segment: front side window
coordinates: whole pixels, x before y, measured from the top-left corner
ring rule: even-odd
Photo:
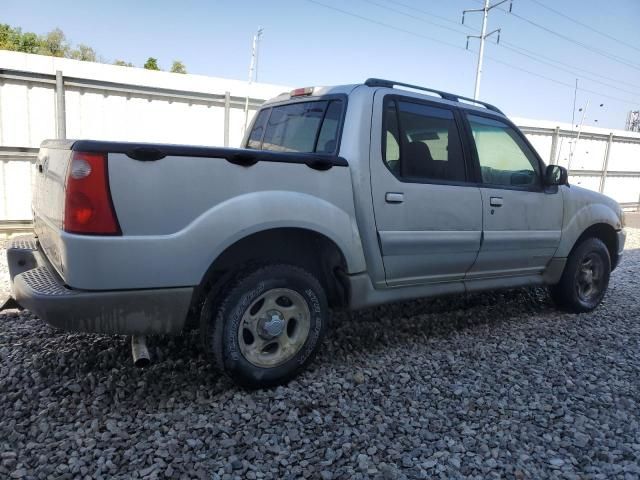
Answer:
[[[383,154],[385,163],[394,174],[402,179],[424,181],[464,181],[466,177],[464,160],[460,138],[452,110],[411,102],[391,99],[385,103],[384,116]]]
[[[539,184],[538,162],[535,156],[514,128],[498,120],[472,115],[467,115],[470,124],[479,159],[483,184],[514,187],[527,187],[534,186]]]
[[[338,133],[343,109],[341,100],[319,101],[301,102],[269,108],[260,112],[250,134],[247,144],[247,148],[282,152],[315,153],[335,153],[337,147]]]

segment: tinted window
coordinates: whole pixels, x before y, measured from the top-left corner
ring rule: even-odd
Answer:
[[[469,121],[473,135],[479,159],[483,183],[495,185],[510,186],[529,186],[539,184],[538,162],[536,158],[515,129],[500,121],[478,116],[468,115]]]
[[[452,111],[445,108],[433,107],[412,102],[391,100],[385,106],[384,159],[391,171],[403,178],[410,179],[458,181],[465,181],[464,161],[459,134]]]
[[[342,102],[338,100],[332,101],[321,101],[303,102],[279,106],[265,110],[259,114],[265,113],[265,119],[258,117],[247,142],[248,148],[286,152],[295,152],[308,153],[312,152],[327,153],[335,153],[337,146],[337,139],[342,113]]]
[[[259,112],[255,122],[248,140],[247,147],[250,148],[259,149],[262,141],[262,137],[264,132],[264,128],[267,120],[269,116],[270,110],[266,109]]]
[[[331,101],[326,112],[318,138],[317,145],[315,151],[321,153],[334,153],[337,145],[337,135],[341,118],[342,108],[342,102],[338,101]]]
[[[400,139],[399,129],[397,119],[398,119],[396,105],[396,101],[386,103],[384,118],[385,129],[383,143],[384,152],[383,153],[385,161],[392,172],[398,176],[400,173],[400,149],[399,145]]]

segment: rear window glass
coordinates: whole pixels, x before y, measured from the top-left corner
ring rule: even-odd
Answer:
[[[321,101],[302,102],[279,106],[263,110],[258,114],[247,143],[248,148],[284,152],[315,153],[335,153],[337,145],[337,138],[343,109],[341,100]]]

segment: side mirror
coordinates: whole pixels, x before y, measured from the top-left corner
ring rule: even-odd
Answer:
[[[558,165],[548,165],[546,168],[544,177],[545,185],[549,186],[560,185],[568,185],[568,173],[567,169]]]

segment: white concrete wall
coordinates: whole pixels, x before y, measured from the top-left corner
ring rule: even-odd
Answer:
[[[21,53],[0,50],[0,147],[10,147],[0,152],[0,221],[31,219],[31,155],[10,155],[8,151],[14,148],[37,148],[43,140],[56,137],[56,102],[54,74],[61,70],[65,79],[66,137],[105,140],[138,141],[217,146],[224,146],[224,121],[225,117],[224,96],[227,92],[235,101],[231,102],[229,114],[229,146],[239,146],[243,135],[244,123],[244,99],[247,95],[260,102],[292,89],[286,86],[257,83],[250,86],[244,81],[185,74],[177,74]],[[12,71],[35,75],[30,81],[14,76]],[[249,109],[249,122],[257,107],[254,101]],[[101,88],[96,82],[109,82],[108,88]],[[179,95],[167,95],[166,90],[177,91]]]
[[[248,90],[247,82],[188,74],[184,75],[4,51],[0,52],[0,220],[30,220],[31,174],[30,159],[35,155],[11,155],[10,151],[19,147],[37,148],[43,139],[56,138],[56,103],[54,74],[61,70],[65,78],[66,137],[72,138],[173,143],[219,146],[224,144],[225,107],[220,99],[227,91],[233,99],[229,113],[229,146],[239,146],[243,134],[244,118],[244,99]],[[599,191],[608,137],[613,132],[614,138],[609,155],[608,171],[611,172],[604,185],[604,192],[620,202],[637,203],[640,199],[640,134],[616,130],[588,127],[583,130],[571,163],[571,183]],[[567,166],[573,140],[569,137],[572,125],[555,122],[515,118],[514,122],[521,127],[545,161]],[[255,100],[266,100],[292,88],[286,86],[255,84],[250,87],[249,96]],[[555,158],[551,159],[554,131],[557,127],[561,133],[556,142]],[[22,72],[21,79],[11,75],[11,71]],[[250,118],[255,110],[257,102],[250,111]],[[25,79],[25,75],[34,75],[31,79]],[[175,96],[166,90],[178,92]]]
[[[35,171],[33,158],[33,154],[25,155],[18,155],[4,156],[0,152],[0,223],[5,220],[26,220],[32,218],[31,205],[32,182]]]
[[[640,203],[640,133],[588,126],[582,129],[580,139],[576,142],[576,130],[572,131],[570,124],[548,121],[514,118],[514,122],[522,128],[533,145],[545,161],[556,163],[570,169],[570,182],[599,192],[602,172],[605,166],[609,136],[613,137],[606,167],[607,175],[602,192],[622,203]],[[556,129],[560,130],[557,145],[555,159],[551,158],[552,139]],[[574,151],[571,158],[572,147]]]
[[[37,74],[54,75],[59,69],[67,80],[76,78],[124,85],[123,91],[92,86],[65,86],[67,130],[67,138],[85,138],[111,140],[181,143],[219,146],[223,144],[224,106],[210,101],[150,94],[151,89],[168,89],[196,95],[224,95],[227,91],[232,97],[243,98],[248,94],[251,98],[265,100],[291,89],[286,86],[256,83],[249,87],[246,81],[234,80],[187,74],[177,74],[21,53],[0,50],[0,68]],[[0,77],[0,146],[37,147],[45,138],[56,138],[56,119],[55,85],[35,78],[30,82],[14,79],[9,76]],[[232,116],[229,132],[231,146],[239,146],[243,133],[244,123],[243,106],[236,103],[232,107]],[[254,114],[255,106],[249,113]]]

